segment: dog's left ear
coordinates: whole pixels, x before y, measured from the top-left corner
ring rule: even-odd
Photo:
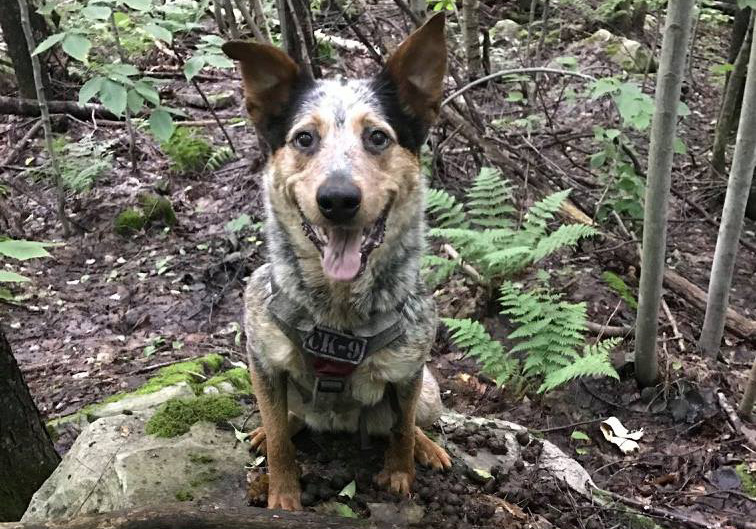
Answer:
[[[443,80],[446,72],[447,52],[445,33],[445,14],[442,12],[436,15],[405,39],[387,61],[385,70],[397,87],[400,100],[414,116],[429,124],[433,122],[438,115],[443,94]]]

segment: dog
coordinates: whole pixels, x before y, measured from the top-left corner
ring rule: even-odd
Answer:
[[[225,42],[223,52],[240,63],[246,108],[261,140],[270,148],[264,180],[266,216],[265,230],[269,261],[253,273],[244,292],[244,320],[251,378],[263,425],[251,434],[252,446],[267,453],[269,472],[268,508],[301,509],[299,476],[292,436],[305,425],[316,431],[357,432],[365,443],[371,435],[389,436],[383,469],[374,480],[396,494],[408,495],[415,475],[415,461],[439,470],[451,467],[449,455],[418,428],[435,422],[442,408],[438,384],[426,366],[437,327],[435,304],[425,290],[419,271],[424,248],[424,182],[420,168],[420,150],[440,109],[446,65],[444,15],[436,15],[402,42],[376,77],[362,80],[314,80],[308,77],[286,53],[272,46],[242,41]]]

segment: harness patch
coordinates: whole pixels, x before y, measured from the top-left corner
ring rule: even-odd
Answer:
[[[365,338],[345,334],[326,328],[315,326],[312,330],[303,340],[303,346],[306,351],[318,357],[358,365],[362,362],[365,357],[367,350],[367,339]]]

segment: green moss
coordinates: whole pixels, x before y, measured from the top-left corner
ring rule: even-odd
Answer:
[[[202,170],[213,152],[210,144],[202,138],[197,130],[187,127],[178,127],[170,139],[170,140],[161,144],[161,149],[172,159],[172,169],[178,173],[187,173],[198,172]]]
[[[226,420],[239,415],[243,411],[233,397],[226,395],[203,395],[189,399],[172,399],[160,407],[146,425],[146,433],[161,437],[174,437],[188,432],[191,426],[197,422],[202,421],[216,422]]]
[[[138,198],[140,206],[143,211],[145,219],[149,222],[160,222],[168,226],[172,226],[176,224],[177,220],[175,212],[171,203],[167,198],[158,195],[147,193],[141,193]]]
[[[135,209],[128,209],[123,211],[115,218],[114,225],[114,231],[118,234],[125,237],[131,236],[140,231],[145,227],[147,220],[142,214],[142,213]]]
[[[221,355],[213,353],[204,356],[198,359],[179,363],[164,367],[157,371],[156,375],[147,380],[142,386],[131,392],[114,394],[106,399],[102,403],[116,402],[129,395],[142,395],[156,392],[165,387],[184,382],[188,384],[197,392],[201,391],[201,386],[198,382],[199,377],[217,372],[222,365],[224,359]]]
[[[211,483],[218,480],[220,478],[220,474],[218,472],[215,468],[209,468],[198,473],[189,483],[192,488],[196,488],[208,483]]]
[[[741,486],[742,490],[752,498],[756,498],[756,476],[750,473],[745,463],[742,463],[736,466],[735,470],[741,481]]]
[[[238,392],[244,394],[252,394],[252,385],[248,371],[244,368],[234,368],[216,375],[203,384],[203,388],[209,386],[217,386],[224,382],[230,382]]]
[[[194,499],[192,492],[188,490],[184,489],[183,489],[176,492],[175,496],[177,500],[182,502],[186,501],[190,501]]]

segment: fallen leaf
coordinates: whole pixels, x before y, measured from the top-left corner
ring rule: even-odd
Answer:
[[[643,435],[643,429],[631,432],[623,425],[617,417],[611,417],[600,423],[600,428],[606,440],[616,445],[625,455],[633,452],[639,450],[640,446],[637,442]]]

